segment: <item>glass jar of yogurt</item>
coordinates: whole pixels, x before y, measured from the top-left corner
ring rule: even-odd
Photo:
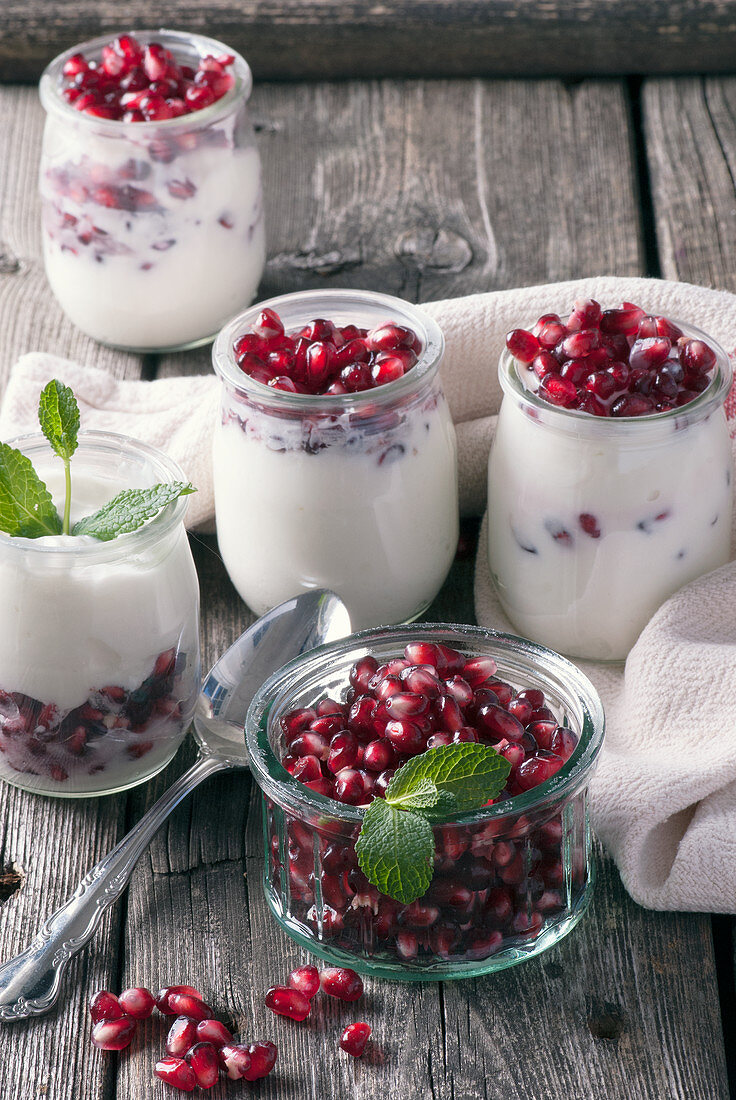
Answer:
[[[326,586],[343,597],[355,628],[413,620],[427,608],[443,583],[454,556],[458,535],[457,457],[454,428],[437,373],[445,346],[439,327],[418,308],[399,299],[367,291],[339,290],[289,294],[263,303],[231,321],[218,336],[212,353],[215,369],[222,381],[222,413],[214,441],[214,478],[217,530],[220,550],[231,579],[244,601],[258,614],[303,590]],[[415,332],[422,344],[417,363],[399,379],[360,392],[312,394],[276,389],[247,375],[239,367],[232,347],[241,333],[248,331],[263,307],[276,311],[289,334],[317,318],[329,318],[335,325],[374,328],[389,319]]]
[[[104,542],[88,536],[50,536],[32,539],[0,535],[0,604],[4,611],[0,636],[0,777],[24,790],[66,797],[96,796],[132,787],[155,775],[172,759],[188,728],[200,680],[197,578],[183,522],[187,499],[183,496],[138,530]],[[72,523],[102,506],[124,488],[145,488],[157,483],[183,480],[179,467],[161,453],[140,442],[114,433],[82,432],[72,464]],[[64,499],[64,468],[41,434],[10,441],[30,458],[58,508]]]
[[[371,630],[319,647],[291,662],[265,682],[252,701],[246,721],[246,739],[254,777],[262,790],[266,900],[280,926],[301,946],[337,965],[384,977],[411,980],[440,980],[473,976],[505,968],[540,954],[573,930],[591,901],[595,875],[587,791],[603,740],[604,722],[601,703],[590,681],[571,662],[531,642],[471,626],[416,624],[389,630]],[[508,726],[519,725],[514,748],[534,766],[553,763],[554,774],[521,784],[517,756],[508,786],[520,792],[477,810],[433,824],[435,847],[433,876],[425,895],[405,906],[370,884],[359,868],[355,847],[370,793],[352,806],[322,793],[306,770],[297,778],[292,754],[312,749],[305,742],[323,739],[316,728],[355,729],[363,759],[354,765],[377,791],[381,778],[369,756],[380,732],[365,724],[361,666],[369,658],[383,670],[409,651],[417,654],[443,646],[453,665],[441,672],[446,690],[461,689],[471,697],[462,714],[479,725],[486,696],[496,700]],[[564,738],[571,742],[562,759],[541,749],[541,727],[555,728],[564,724]],[[465,660],[475,665],[474,689],[463,677]],[[502,754],[511,746],[497,734],[487,736]],[[419,672],[425,679],[431,666],[423,662]],[[402,753],[392,766],[412,757]],[[302,765],[316,759],[302,755]]]
[[[200,110],[159,121],[127,121],[98,117],[76,109],[63,98],[64,67],[76,54],[98,60],[110,39],[103,36],[68,50],[49,64],[41,79],[40,96],[47,113],[40,170],[44,255],[47,278],[58,301],[72,322],[99,342],[143,352],[190,347],[211,340],[224,322],[253,299],[266,261],[260,162],[247,105],[253,81],[246,61],[221,43],[200,35],[163,30],[131,32],[142,45],[155,42],[170,50],[178,62],[196,68],[200,58],[229,55],[234,84],[222,98]]]
[[[733,379],[727,355],[713,339],[691,325],[676,322],[685,337],[705,341],[716,355],[709,386],[685,405],[649,415],[604,417],[571,408],[554,407],[524,386],[519,366],[507,349],[500,358],[499,375],[504,395],[489,464],[488,497],[488,551],[491,572],[503,607],[516,629],[534,640],[576,657],[622,661],[657,608],[683,585],[729,561],[732,504],[731,445],[723,407]]]

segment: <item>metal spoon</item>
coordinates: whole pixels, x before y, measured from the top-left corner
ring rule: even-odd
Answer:
[[[340,598],[328,590],[313,590],[280,604],[250,626],[213,666],[203,685],[195,709],[194,734],[201,750],[197,761],[165,793],[108,855],[88,872],[73,895],[44,924],[27,950],[0,966],[0,1021],[10,1021],[44,1014],[55,1004],[60,992],[61,979],[70,960],[89,942],[106,910],[121,896],[143,851],[174,808],[205,779],[218,771],[249,766],[242,728],[249,702],[264,679],[286,662],[324,642],[341,638],[350,632],[349,614]]]

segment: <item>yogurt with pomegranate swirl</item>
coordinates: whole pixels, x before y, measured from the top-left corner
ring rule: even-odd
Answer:
[[[346,601],[354,628],[413,619],[424,611],[441,587],[455,553],[458,531],[456,448],[453,424],[436,374],[443,348],[442,335],[430,319],[400,300],[365,292],[337,291],[289,295],[271,302],[287,329],[264,338],[250,332],[256,319],[273,313],[260,307],[237,319],[220,334],[213,353],[215,368],[223,380],[222,417],[214,442],[214,483],[219,547],[231,578],[243,599],[257,614],[306,588],[330,587]],[[383,327],[418,336],[420,351],[405,371],[398,345],[372,357],[364,337],[352,332],[376,330],[390,316],[400,324]],[[310,342],[298,333],[310,327],[326,326],[327,337]],[[312,320],[320,313],[331,320]]]
[[[680,406],[675,392],[666,397],[634,390],[616,393],[597,379],[581,394],[580,379],[602,373],[600,364],[587,373],[579,371],[573,388],[562,385],[575,371],[552,371],[544,390],[565,396],[566,405],[553,403],[527,384],[533,361],[502,354],[499,370],[504,396],[489,466],[488,552],[491,572],[503,607],[519,632],[571,656],[621,661],[658,607],[680,587],[729,560],[732,504],[732,457],[723,404],[732,380],[728,357],[714,341],[690,326],[681,325],[684,340],[703,342],[713,351],[713,364],[700,392],[690,391]],[[589,395],[601,400],[601,393],[610,404],[607,412],[588,412]],[[641,402],[638,415],[627,412]],[[656,412],[655,400],[668,406]],[[623,412],[610,411],[623,401]]]

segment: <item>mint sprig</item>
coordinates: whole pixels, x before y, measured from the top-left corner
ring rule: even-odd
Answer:
[[[77,449],[80,413],[73,391],[55,378],[40,393],[38,415],[41,429],[55,454],[62,459],[65,469],[65,500],[63,521],[59,516],[47,487],[37,474],[30,459],[17,449],[0,442],[0,530],[14,537],[36,538],[49,535],[70,535],[71,492],[71,459]],[[107,542],[119,535],[136,530],[179,497],[197,491],[189,482],[159,483],[149,488],[124,490],[95,513],[80,520],[74,526],[72,535],[88,535]]]
[[[50,535],[59,535],[62,531],[62,524],[47,488],[38,476],[30,459],[18,450],[0,442],[0,530],[15,537],[35,538]]]
[[[71,476],[70,461],[77,447],[77,439],[80,422],[80,411],[72,390],[59,381],[55,379],[47,384],[40,394],[38,415],[41,429],[56,454],[62,459],[65,469],[65,500],[62,530],[62,534],[70,534],[71,485]]]
[[[173,482],[159,484],[147,489],[131,489],[123,490],[95,513],[78,521],[73,528],[73,535],[86,535],[94,537],[101,541],[108,541],[121,534],[133,532],[179,497],[197,491],[190,483]]]
[[[370,882],[385,894],[404,904],[408,904],[425,894],[432,877],[435,846],[431,823],[453,815],[482,808],[503,790],[510,770],[510,763],[489,746],[469,742],[437,747],[411,759],[394,775],[387,787],[385,799],[375,798],[366,809],[356,846],[359,866]]]

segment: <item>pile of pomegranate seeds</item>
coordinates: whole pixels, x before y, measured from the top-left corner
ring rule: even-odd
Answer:
[[[371,330],[351,325],[339,327],[329,320],[316,319],[288,336],[280,317],[271,308],[264,308],[250,331],[238,337],[232,348],[239,367],[250,377],[273,388],[294,393],[338,395],[372,389],[397,380],[416,364],[423,346],[416,333],[393,322],[386,322]]]
[[[81,53],[74,54],[63,66],[64,85],[61,93],[64,99],[78,110],[99,118],[130,122],[163,121],[198,111],[211,105],[224,96],[234,84],[234,77],[229,70],[234,61],[233,55],[209,56],[201,58],[196,71],[187,65],[179,65],[170,51],[154,41],[145,46],[130,35],[121,35],[102,48],[101,61],[89,60]]]
[[[89,1008],[93,1023],[91,1042],[99,1048],[108,1051],[122,1050],[131,1043],[139,1019],[149,1018],[155,1006],[163,1015],[175,1017],[166,1040],[166,1056],[157,1062],[154,1074],[167,1083],[183,1091],[192,1091],[197,1087],[208,1089],[216,1085],[222,1069],[230,1079],[256,1080],[268,1075],[274,1067],[277,1056],[277,1047],[269,1041],[258,1041],[249,1045],[234,1043],[232,1034],[223,1024],[213,1018],[213,1011],[195,988],[187,985],[172,985],[161,989],[155,996],[147,989],[138,987],[126,990],[117,997],[108,991],[98,991],[90,1000]]]
[[[288,772],[313,790],[347,804],[366,804],[374,797],[383,797],[390,779],[404,760],[434,747],[468,741],[490,744],[511,763],[511,773],[499,800],[528,790],[553,776],[571,756],[578,741],[572,730],[560,725],[545,704],[544,694],[535,688],[515,692],[509,684],[495,677],[497,663],[489,656],[468,657],[445,646],[416,641],[405,646],[404,655],[379,666],[375,658],[366,655],[353,665],[344,704],[326,697],[314,707],[294,709],[280,719],[287,750],[281,761]]]
[[[703,341],[686,337],[676,325],[664,317],[649,315],[639,306],[625,301],[619,308],[602,311],[598,302],[590,299],[577,301],[567,321],[552,313],[542,315],[531,332],[521,329],[512,330],[506,337],[506,346],[516,360],[533,372],[537,395],[552,405],[583,411],[596,416],[625,417],[649,415],[687,405],[708,387],[716,360],[715,351]]]
[[[287,986],[274,986],[269,989],[265,998],[266,1007],[275,1013],[301,1022],[310,1014],[312,1000],[320,989],[331,997],[348,1002],[354,1002],[363,995],[364,989],[360,975],[350,968],[326,967],[320,973],[314,965],[303,965],[290,973]],[[368,1024],[361,1022],[349,1025],[343,1032],[339,1042],[341,1048],[355,1057],[360,1057],[364,1052],[371,1030]]]

